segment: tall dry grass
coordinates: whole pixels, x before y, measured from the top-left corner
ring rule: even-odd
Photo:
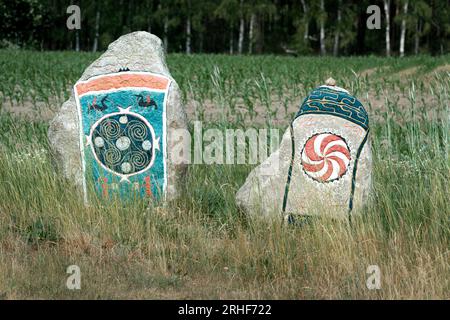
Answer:
[[[372,140],[374,159],[374,196],[368,207],[350,222],[324,218],[311,219],[300,226],[286,226],[281,220],[265,221],[250,220],[237,209],[234,203],[235,192],[244,181],[252,166],[243,165],[190,165],[185,188],[181,198],[162,207],[149,207],[143,200],[124,206],[119,203],[83,205],[79,192],[54,171],[46,137],[47,124],[40,121],[28,122],[1,112],[0,120],[0,297],[9,299],[22,298],[201,298],[348,299],[352,298],[371,299],[450,299],[449,218],[450,209],[449,112],[449,74],[434,75],[433,82],[424,87],[418,83],[403,84],[403,89],[410,102],[406,112],[396,109],[396,93],[380,95],[385,101],[385,110],[369,109],[376,120],[372,122]],[[66,288],[66,267],[74,263],[81,268],[81,291],[71,291]],[[381,290],[369,290],[366,285],[368,265],[378,265],[381,273]],[[349,74],[347,81],[364,97],[372,80]],[[429,106],[433,111],[431,115],[419,107],[420,99],[427,96],[428,91],[439,103]],[[308,58],[305,64],[313,63],[324,73],[321,59]],[[354,63],[362,68],[364,60],[372,68],[371,59],[357,58]],[[275,61],[287,68],[293,59]],[[217,65],[231,58],[217,57]],[[241,71],[250,77],[254,69]],[[375,59],[379,66],[384,64],[384,59]],[[174,56],[174,60],[183,60],[184,56]],[[336,64],[336,60],[330,58],[328,64]],[[205,79],[205,88],[212,84]],[[227,123],[227,127],[240,125]]]

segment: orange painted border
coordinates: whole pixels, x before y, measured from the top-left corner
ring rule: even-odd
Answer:
[[[161,77],[155,75],[141,74],[117,74],[109,76],[103,76],[97,79],[94,79],[90,81],[76,84],[75,87],[78,95],[80,96],[91,91],[98,91],[115,89],[119,89],[123,87],[144,87],[152,89],[158,89],[163,90],[167,89],[169,79]]]

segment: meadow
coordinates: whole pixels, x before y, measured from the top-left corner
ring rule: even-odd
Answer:
[[[450,146],[450,56],[422,56],[402,58],[360,57],[336,58],[260,56],[194,55],[169,54],[167,61],[172,74],[182,89],[189,121],[202,120],[208,125],[221,128],[272,127],[284,130],[308,92],[331,76],[363,102],[370,115],[374,166],[372,201],[351,223],[319,217],[299,226],[289,226],[276,219],[269,221],[250,220],[235,206],[234,197],[253,165],[190,165],[181,198],[161,207],[155,207],[143,201],[124,206],[116,202],[106,205],[84,206],[80,192],[55,172],[47,140],[48,123],[63,101],[69,97],[71,88],[87,66],[100,55],[90,53],[13,51],[0,51],[0,299],[58,298],[65,299],[99,298],[103,299],[238,298],[265,299],[450,299]],[[81,270],[81,290],[67,290],[66,267],[77,264]],[[366,285],[367,267],[376,264],[381,271],[381,289],[369,290]]]

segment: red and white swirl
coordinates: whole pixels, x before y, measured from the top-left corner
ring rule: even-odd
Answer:
[[[321,182],[329,182],[338,179],[346,173],[351,158],[349,149],[344,139],[340,136],[329,133],[321,133],[315,135],[308,139],[302,151],[301,159],[301,163],[306,174],[315,180]]]

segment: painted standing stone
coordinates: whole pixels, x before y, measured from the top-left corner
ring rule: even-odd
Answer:
[[[51,123],[48,134],[51,147],[58,167],[65,176],[83,189],[86,201],[93,195],[109,199],[116,196],[122,199],[133,199],[137,197],[147,197],[153,200],[167,200],[176,197],[186,168],[185,164],[177,162],[172,150],[177,138],[173,131],[180,130],[187,130],[187,122],[178,86],[171,76],[165,63],[164,50],[160,39],[146,32],[134,32],[120,38],[109,46],[107,51],[87,68],[80,79],[74,86],[73,94],[63,105]]]
[[[334,85],[333,79],[329,79],[328,83],[333,85],[324,85],[314,89],[304,101],[283,137],[280,148],[258,167],[253,170],[236,196],[237,204],[249,213],[255,214],[292,216],[301,215],[330,215],[336,217],[347,217],[367,203],[371,185],[371,148],[368,140],[369,130],[369,121],[367,113],[362,104],[347,91]]]
[[[140,72],[121,72],[98,76],[77,83],[74,88],[80,122],[80,141],[84,179],[84,191],[86,199],[89,193],[86,187],[86,180],[93,179],[97,193],[102,196],[118,195],[122,198],[129,198],[134,195],[143,196],[153,196],[159,200],[163,194],[166,186],[166,156],[165,151],[166,127],[166,97],[171,80],[167,77],[156,74]]]

